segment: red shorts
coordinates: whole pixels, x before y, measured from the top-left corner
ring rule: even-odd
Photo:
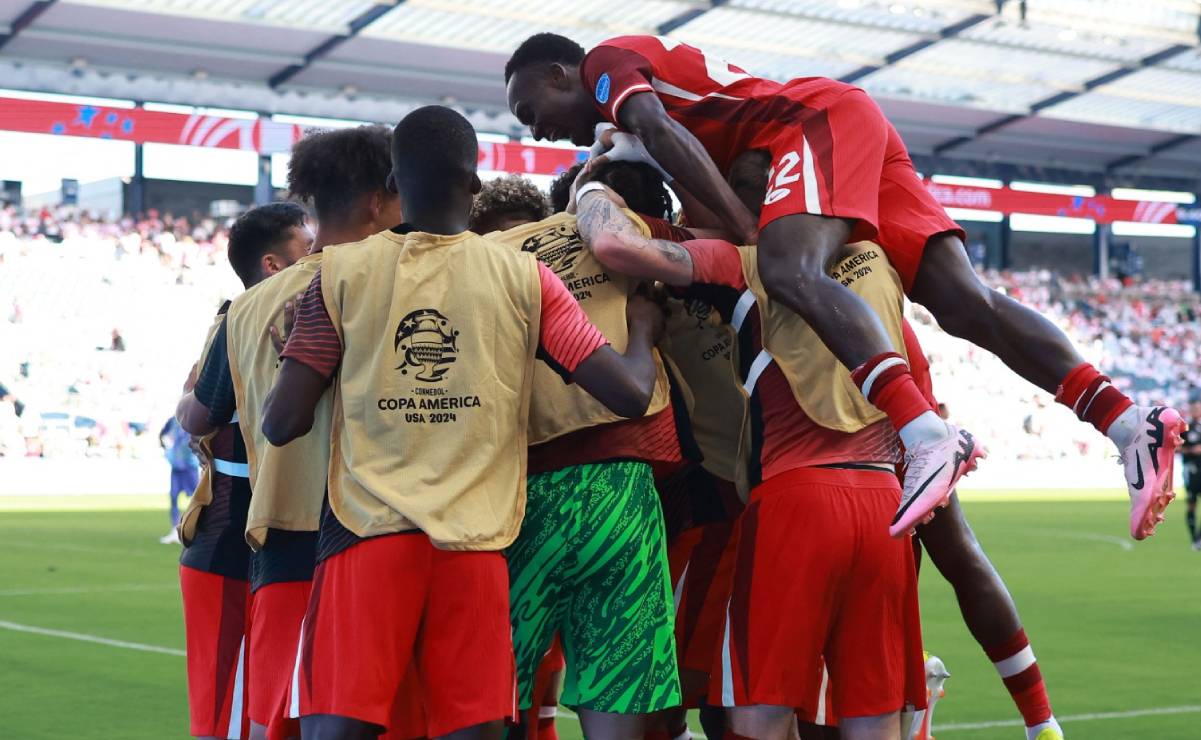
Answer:
[[[301,625],[308,606],[312,581],[294,581],[268,584],[251,595],[249,640],[247,653],[248,671],[249,716],[252,721],[267,727],[269,740],[284,740],[289,737],[299,737],[299,722],[287,716]]]
[[[720,649],[725,613],[733,575],[734,551],[732,547],[734,521],[701,525],[684,531],[668,545],[668,555],[676,612],[675,631],[678,663],[681,670],[690,670],[708,674]],[[685,706],[694,706],[701,697],[685,696]]]
[[[249,725],[245,702],[245,652],[244,637],[247,631],[249,582],[202,571],[181,565],[180,574],[185,630],[191,736],[248,737]]]
[[[725,706],[769,705],[808,708],[820,694],[821,662],[824,657],[833,687],[833,700],[840,717],[872,716],[900,710],[923,678],[916,575],[912,550],[907,538],[893,539],[886,530],[901,497],[898,479],[890,472],[812,468],[800,468],[775,476],[752,491],[750,504],[739,520],[733,588],[726,615],[722,649],[715,662],[710,684],[710,704]]]
[[[516,684],[509,615],[508,572],[503,552],[439,551],[424,534],[405,534],[366,539],[330,557],[318,566],[301,638],[298,715],[327,714],[349,717],[394,730],[403,711],[398,703],[425,707],[425,731],[420,734],[433,738],[488,721],[513,718],[516,711]],[[416,666],[416,689],[404,690],[404,681]]]
[[[872,240],[881,245],[908,292],[912,286],[928,239],[937,234],[954,231],[962,240],[966,234],[950,217],[919,180],[903,140],[868,94],[855,89],[841,95],[825,108],[806,108],[799,123],[765,128],[750,148],[769,149],[772,160],[768,188],[760,218],[760,228],[784,216],[807,213],[855,220],[850,241]]]

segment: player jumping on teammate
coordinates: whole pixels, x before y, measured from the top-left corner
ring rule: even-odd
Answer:
[[[1122,455],[1131,501],[1130,535],[1139,540],[1153,533],[1174,493],[1171,488],[1173,457],[1184,427],[1178,411],[1164,406],[1138,407],[1078,354],[1064,335],[1040,314],[981,284],[963,249],[963,231],[944,213],[917,177],[903,142],[872,99],[857,87],[824,78],[800,78],[782,84],[759,78],[676,40],[652,36],[625,36],[604,41],[589,53],[570,39],[544,32],[527,39],[510,58],[505,71],[509,108],[539,139],[570,139],[578,145],[594,144],[596,124],[607,121],[640,136],[651,156],[743,243],[758,242],[758,267],[771,298],[798,312],[853,375],[862,394],[887,415],[906,445],[908,469],[903,499],[890,531],[896,534],[910,529],[947,501],[955,482],[970,470],[981,450],[971,435],[943,422],[923,401],[906,364],[870,307],[824,271],[834,254],[847,242],[871,238],[880,244],[899,273],[908,296],[930,309],[945,329],[997,354],[1010,368],[1048,392],[1114,441]],[[758,223],[721,177],[738,154],[753,148],[770,149],[773,164],[770,188]]]

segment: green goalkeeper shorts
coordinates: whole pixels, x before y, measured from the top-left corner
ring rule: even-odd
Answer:
[[[530,708],[536,671],[556,632],[560,634],[566,662],[563,705],[601,712],[633,714],[654,712],[681,704],[674,639],[674,613],[662,513],[649,464],[623,461],[578,465],[528,478],[528,503],[520,536],[507,551],[511,594],[511,615],[521,709]]]

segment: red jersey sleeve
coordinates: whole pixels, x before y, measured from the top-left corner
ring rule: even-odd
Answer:
[[[682,246],[688,251],[693,263],[693,282],[697,283],[729,287],[741,291],[746,289],[747,285],[743,271],[741,257],[738,247],[729,242],[718,239],[696,239],[682,242]]]
[[[677,242],[682,242],[693,239],[693,234],[686,228],[673,224],[665,219],[638,214],[640,219],[647,225],[652,238],[661,239]]]
[[[652,74],[650,61],[642,55],[632,50],[602,43],[590,51],[580,64],[580,75],[585,88],[589,91],[598,110],[613,124],[620,125],[618,117],[621,104],[632,94],[638,92],[654,92],[651,83]]]
[[[579,365],[596,350],[608,343],[599,330],[591,323],[569,291],[555,273],[540,262],[538,266],[541,286],[541,317],[538,356],[568,381]]]
[[[325,306],[321,289],[321,272],[319,267],[297,307],[292,331],[280,357],[293,359],[310,367],[326,378],[332,377],[340,363],[342,352],[340,339]]]

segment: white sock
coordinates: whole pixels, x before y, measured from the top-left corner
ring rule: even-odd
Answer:
[[[950,434],[946,423],[933,411],[926,411],[902,427],[899,432],[903,444],[909,450],[915,449],[918,444],[944,439]]]
[[[1027,740],[1036,740],[1039,733],[1048,728],[1054,728],[1062,737],[1063,733],[1062,730],[1056,719],[1052,716],[1047,720],[1033,727],[1026,727]]]
[[[1121,452],[1127,447],[1141,426],[1143,419],[1143,410],[1136,405],[1132,405],[1110,424],[1106,434],[1115,444]]]

